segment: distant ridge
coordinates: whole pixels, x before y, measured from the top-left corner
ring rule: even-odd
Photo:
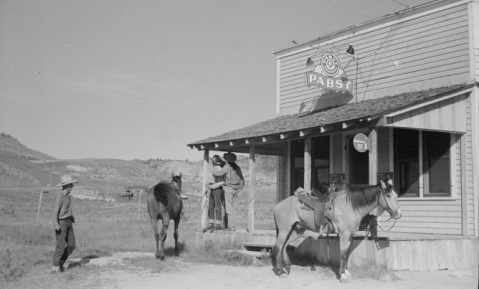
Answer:
[[[78,187],[93,188],[102,192],[119,193],[123,191],[125,186],[150,186],[161,180],[169,180],[172,172],[182,173],[185,189],[192,190],[192,187],[201,191],[203,176],[203,161],[192,162],[187,160],[163,160],[159,159],[141,160],[129,160],[92,158],[80,159],[57,159],[48,155],[26,147],[13,137],[4,133],[0,133],[0,188],[38,188],[53,187],[58,184],[62,175],[69,174],[79,181]],[[276,162],[274,158],[269,156],[256,156],[256,178],[258,186],[270,185],[276,181],[275,166]],[[246,182],[248,182],[248,158],[239,155],[237,162],[243,172]]]
[[[57,159],[48,155],[29,148],[25,146],[21,143],[15,138],[9,135],[4,133],[0,133],[0,151],[4,151],[11,152],[24,157],[30,160],[55,160]]]

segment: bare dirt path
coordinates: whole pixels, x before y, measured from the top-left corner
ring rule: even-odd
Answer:
[[[153,274],[145,270],[114,266],[114,264],[120,264],[124,256],[131,257],[131,253],[123,253],[92,261],[92,263],[110,269],[102,270],[100,274],[86,280],[82,283],[85,287],[118,288],[166,288],[223,289],[248,288],[268,289],[315,288],[350,288],[361,289],[382,288],[403,289],[448,288],[478,288],[478,274],[477,270],[415,272],[395,272],[396,280],[391,280],[388,276],[388,280],[354,279],[349,283],[340,283],[332,273],[325,270],[312,271],[307,267],[293,266],[290,276],[284,278],[280,278],[274,275],[270,266],[264,266],[242,267],[206,264],[190,263],[175,260],[173,267],[157,274]]]

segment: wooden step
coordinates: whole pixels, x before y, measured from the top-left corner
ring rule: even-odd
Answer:
[[[243,242],[242,244],[245,249],[249,251],[262,251],[260,250],[265,249],[268,251],[272,250],[271,249],[274,245],[274,243],[270,243],[254,242]]]

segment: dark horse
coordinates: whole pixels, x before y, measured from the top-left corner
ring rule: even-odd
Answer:
[[[161,181],[148,189],[147,204],[149,214],[152,227],[155,234],[156,246],[156,258],[163,260],[165,256],[164,249],[164,243],[166,239],[168,226],[171,219],[174,221],[175,256],[179,256],[178,241],[178,229],[183,209],[183,204],[181,196],[182,179],[181,181],[182,174],[176,175],[172,173],[172,181]],[[160,232],[158,230],[158,220],[162,219],[162,228]],[[159,248],[159,244],[161,240],[161,244]]]
[[[340,239],[340,262],[339,273],[341,282],[349,281],[350,275],[347,269],[347,264],[350,252],[349,248],[350,246],[353,234],[358,231],[361,220],[375,208],[379,206],[386,210],[390,214],[391,218],[398,219],[401,217],[401,212],[398,202],[398,195],[390,180],[386,180],[386,182],[380,181],[378,185],[361,188],[352,188],[335,193],[336,195],[331,205],[327,207],[324,213],[324,218],[320,221],[315,221],[315,211],[302,209],[302,205],[296,196],[292,196],[278,203],[274,210],[274,217],[276,225],[277,235],[277,239],[272,251],[272,261],[275,273],[280,276],[285,273],[284,269],[289,275],[291,262],[285,249],[287,245],[294,241],[306,230],[319,232],[325,218],[332,224]]]

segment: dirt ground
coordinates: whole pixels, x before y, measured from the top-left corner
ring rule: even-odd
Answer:
[[[363,279],[352,279],[350,283],[339,283],[334,274],[322,268],[312,272],[309,267],[292,266],[290,275],[284,278],[280,278],[274,275],[270,265],[245,267],[190,263],[179,261],[175,261],[171,269],[155,274],[148,270],[142,270],[124,265],[125,258],[151,257],[151,253],[147,255],[143,253],[117,253],[110,257],[105,257],[91,260],[90,263],[108,270],[101,270],[100,274],[88,278],[82,282],[81,287],[122,288],[170,288],[219,289],[252,288],[264,289],[269,288],[279,289],[283,288],[287,289],[296,288],[306,289],[311,288],[351,288],[360,289],[383,288],[404,289],[411,288],[449,288],[478,288],[478,274],[477,270],[414,272],[394,272],[395,281],[389,277],[383,280]]]

